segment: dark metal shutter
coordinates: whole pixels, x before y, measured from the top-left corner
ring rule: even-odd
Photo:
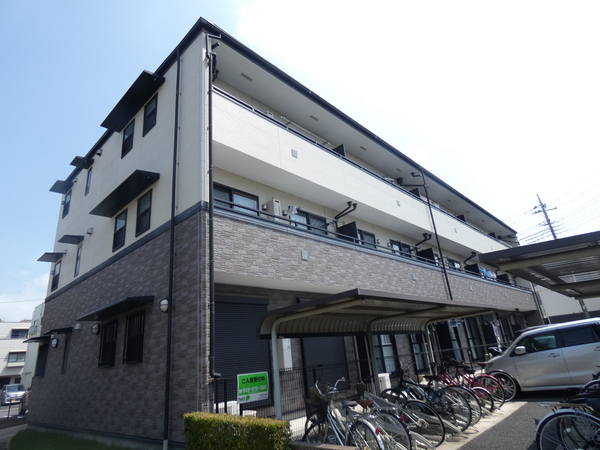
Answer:
[[[223,378],[235,377],[239,374],[250,373],[270,370],[269,340],[261,340],[257,338],[257,325],[260,318],[267,312],[268,300],[264,299],[241,297],[217,296],[215,306],[215,369]]]
[[[333,383],[342,377],[348,379],[348,372],[345,346],[343,337],[336,336],[330,337],[319,337],[303,338],[304,364],[306,368],[306,380],[309,387],[315,384],[317,377],[327,382]]]

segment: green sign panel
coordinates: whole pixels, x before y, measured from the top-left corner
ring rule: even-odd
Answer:
[[[238,403],[244,403],[268,399],[269,384],[268,373],[266,372],[259,372],[257,373],[241,374],[237,375],[237,380],[238,392],[237,399]]]

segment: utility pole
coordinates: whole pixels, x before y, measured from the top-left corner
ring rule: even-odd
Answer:
[[[544,215],[547,224],[550,230],[554,240],[558,239],[557,238],[555,232],[553,228],[550,220],[547,213],[546,205],[542,203],[542,202],[538,193],[537,196],[539,202],[539,206]],[[534,212],[535,213],[541,212],[539,211],[539,210]],[[555,209],[557,208],[553,208],[551,209]]]

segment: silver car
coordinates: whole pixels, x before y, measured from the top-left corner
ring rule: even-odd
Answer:
[[[2,389],[0,396],[0,402],[2,406],[14,403],[20,403],[22,397],[26,391],[24,384],[6,384]]]
[[[592,379],[592,375],[597,372],[600,365],[600,318],[596,318],[536,327],[527,330],[521,335],[499,356],[490,358],[484,371],[510,383],[514,383],[515,390],[527,391],[561,389],[572,387],[580,387]]]

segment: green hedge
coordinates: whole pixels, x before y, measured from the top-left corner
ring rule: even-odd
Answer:
[[[215,414],[200,412],[184,414],[184,431],[186,439],[186,450],[289,450],[290,433],[289,422],[280,420],[266,419],[257,418],[252,416],[238,416],[223,414]]]

